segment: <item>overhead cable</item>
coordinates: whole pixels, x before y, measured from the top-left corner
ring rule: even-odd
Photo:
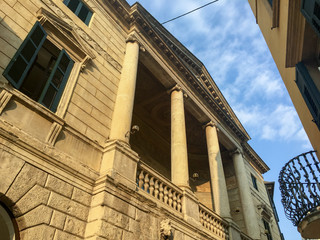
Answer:
[[[212,1],[204,5],[190,11],[174,18],[169,20],[162,23],[161,24],[163,25],[167,23],[182,17],[187,15],[198,10],[207,6],[211,4],[219,1],[220,0],[215,0],[213,1]]]

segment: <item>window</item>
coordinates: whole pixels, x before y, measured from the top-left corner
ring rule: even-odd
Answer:
[[[308,70],[303,62],[299,62],[296,66],[296,83],[304,99],[313,118],[313,120],[316,124],[317,125],[319,130],[320,130],[320,95],[319,91],[312,78],[310,75]]]
[[[265,230],[265,234],[266,234],[268,240],[272,240],[271,230],[268,222],[264,219],[262,219],[263,221],[264,226]]]
[[[257,182],[256,178],[252,173],[251,175],[252,183],[254,188],[257,190],[258,190]]]
[[[92,12],[81,0],[64,0],[63,3],[73,12],[87,25],[89,24],[91,18],[93,13]]]
[[[273,3],[273,0],[268,0],[269,3],[272,7]]]
[[[5,70],[3,74],[10,83],[17,89],[32,99],[40,103],[52,111],[55,112],[74,63],[65,51],[59,49],[47,39],[47,34],[39,22],[36,23],[18,50]]]
[[[320,0],[302,0],[301,9],[302,14],[303,14],[306,19],[316,32],[320,38]]]

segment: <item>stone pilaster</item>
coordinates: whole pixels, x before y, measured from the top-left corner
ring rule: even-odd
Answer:
[[[133,108],[136,83],[138,63],[139,51],[139,44],[137,40],[134,35],[130,35],[127,40],[126,49],[120,80],[118,88],[116,100],[112,119],[110,135],[109,139],[114,140],[114,139],[123,141],[129,143]]]
[[[225,218],[231,219],[229,202],[226,184],[220,150],[219,146],[219,142],[217,133],[218,129],[214,123],[210,122],[205,127],[207,144],[209,165],[210,170],[211,184],[211,190],[213,195],[215,212],[221,216]]]
[[[243,215],[248,235],[253,239],[260,239],[260,230],[256,213],[256,207],[254,204],[248,180],[247,172],[245,166],[244,160],[242,154],[238,148],[232,154],[233,162],[240,195],[241,202],[243,211]]]
[[[177,85],[171,91],[171,175],[171,179],[173,183],[180,187],[185,187],[190,188],[189,185],[188,159],[186,135],[185,120],[183,92]]]

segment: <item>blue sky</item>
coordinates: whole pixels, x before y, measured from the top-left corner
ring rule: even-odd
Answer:
[[[164,25],[169,31],[193,53],[204,64],[229,103],[251,137],[250,144],[268,165],[272,169],[264,175],[266,181],[276,181],[275,201],[280,219],[280,226],[286,240],[292,240],[301,239],[300,235],[292,223],[285,218],[280,195],[278,180],[279,172],[285,163],[297,155],[312,149],[288,94],[257,24],[247,1],[239,0],[221,0],[217,2],[191,14]],[[141,0],[140,2],[159,22],[163,22],[210,2],[208,0],[159,0],[155,1]],[[136,1],[128,1],[130,5]]]

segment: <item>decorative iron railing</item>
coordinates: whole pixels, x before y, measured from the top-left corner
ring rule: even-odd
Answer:
[[[300,155],[290,160],[282,169],[279,176],[280,189],[282,197],[282,203],[284,207],[287,218],[292,221],[295,226],[298,226],[299,222],[308,214],[306,213],[316,210],[319,205],[320,207],[320,182],[319,184],[320,176],[320,163],[316,156],[315,151],[311,151]]]
[[[200,223],[207,229],[210,231],[220,239],[229,239],[228,226],[228,222],[227,222],[220,217],[215,213],[200,203],[199,206],[200,219]]]
[[[170,182],[169,180],[162,176],[144,163],[138,164],[136,183],[138,187],[144,191],[168,206],[177,211],[181,213],[182,211],[182,190]]]

